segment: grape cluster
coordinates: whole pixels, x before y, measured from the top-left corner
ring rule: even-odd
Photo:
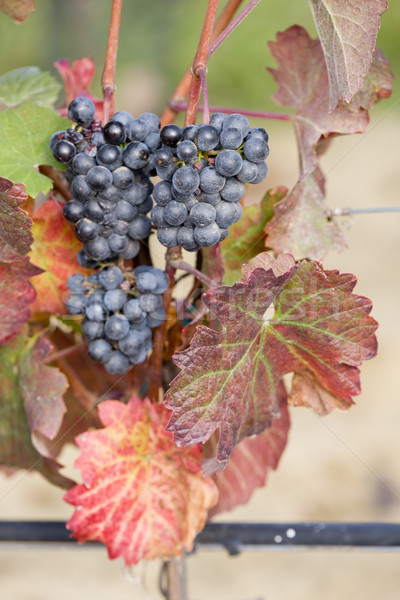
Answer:
[[[75,234],[83,244],[83,250],[78,257],[80,264],[86,267],[118,257],[132,259],[139,253],[139,241],[148,237],[151,229],[151,222],[147,215],[153,205],[151,194],[153,187],[148,175],[155,174],[151,159],[154,153],[161,145],[159,132],[160,126],[159,118],[151,113],[145,113],[136,119],[126,111],[115,113],[104,127],[94,117],[95,106],[89,98],[79,97],[71,102],[68,108],[69,118],[76,123],[76,127],[54,133],[50,141],[50,146],[56,159],[69,167],[66,173],[73,199],[64,206],[64,217],[75,225]]]
[[[154,206],[151,212],[152,223],[157,229],[157,237],[161,244],[167,247],[181,246],[188,251],[197,251],[201,247],[214,245],[227,237],[230,227],[241,218],[242,208],[239,202],[244,196],[246,183],[260,183],[266,177],[268,169],[265,160],[269,153],[267,132],[262,128],[251,128],[246,117],[240,114],[227,115],[220,113],[211,115],[210,124],[188,126],[183,129],[173,124],[164,126],[160,133],[162,145],[154,154],[155,171],[162,181],[156,184],[153,191]]]
[[[74,274],[69,277],[67,283],[70,293],[65,303],[69,314],[83,316],[82,331],[88,346],[88,354],[94,360],[102,363],[110,374],[123,374],[133,365],[143,362],[152,346],[152,336],[151,329],[159,326],[166,317],[162,301],[162,295],[168,287],[168,278],[162,270],[153,267],[141,266],[125,274],[114,264],[92,272],[87,278],[82,274]]]

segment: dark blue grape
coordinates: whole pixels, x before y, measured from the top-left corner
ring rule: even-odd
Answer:
[[[123,143],[126,139],[126,129],[123,123],[114,119],[104,125],[103,132],[106,141],[110,144],[118,145]]]
[[[125,147],[123,151],[123,161],[126,166],[134,170],[142,169],[146,166],[149,161],[149,155],[150,155],[148,147],[142,142],[129,142]]]
[[[220,142],[223,147],[227,149],[236,149],[240,147],[243,142],[244,136],[239,129],[232,127],[228,127],[223,129],[220,134]]]
[[[159,133],[153,132],[148,134],[148,135],[144,140],[145,145],[148,147],[151,153],[155,153],[161,146],[161,139]]]
[[[219,139],[219,135],[217,129],[211,125],[201,125],[198,129],[195,136],[195,142],[199,150],[205,151],[209,151],[213,149],[218,145]]]
[[[172,181],[172,179],[176,171],[177,171],[177,167],[175,163],[171,163],[171,164],[165,167],[160,166],[156,166],[156,172],[157,176],[166,181]]]
[[[91,341],[95,339],[102,338],[104,334],[104,326],[103,322],[89,320],[87,318],[82,321],[81,327],[83,335],[86,341]]]
[[[80,241],[85,242],[94,239],[97,235],[99,231],[99,226],[94,222],[86,218],[83,218],[78,221],[76,225],[75,232],[76,236]]]
[[[250,129],[249,134],[248,134],[246,139],[248,139],[252,137],[258,137],[264,139],[268,144],[269,138],[269,136],[265,129],[260,127],[257,127]]]
[[[111,290],[119,288],[124,278],[123,274],[120,268],[114,265],[102,269],[99,273],[99,281],[103,288],[107,290]]]
[[[156,310],[156,311],[149,313],[148,312],[146,323],[147,321],[147,326],[150,328],[154,328],[158,327],[162,324],[166,317],[164,308],[161,305],[161,307]]]
[[[89,302],[85,308],[85,312],[87,319],[92,320],[90,321],[104,322],[107,317],[108,313],[106,308],[102,302]]]
[[[123,338],[128,334],[130,326],[128,320],[123,314],[119,314],[112,315],[106,320],[104,330],[105,328],[105,334],[110,340],[115,341],[121,340]]]
[[[165,222],[164,214],[165,208],[162,206],[157,205],[152,208],[151,215],[151,221],[154,227],[166,227],[167,225],[166,220]]]
[[[162,296],[149,293],[141,294],[139,298],[140,305],[143,311],[147,313],[151,313],[157,311],[162,305]]]
[[[226,115],[222,113],[215,113],[211,115],[210,120],[210,125],[212,125],[217,131],[219,135],[221,131],[225,120],[226,120]]]
[[[85,276],[83,274],[79,273],[75,273],[75,274],[70,275],[67,280],[67,286],[70,291],[74,293],[84,293],[85,289],[83,285],[86,280]]]
[[[146,122],[139,118],[135,119],[130,123],[127,131],[129,140],[139,142],[146,140],[144,139],[150,134],[149,128]]]
[[[229,227],[240,219],[243,211],[242,206],[238,203],[227,202],[222,200],[215,208],[216,212],[216,216],[215,221],[219,227],[223,229]]]
[[[120,254],[121,257],[127,260],[136,257],[139,252],[140,248],[138,241],[130,239],[128,239],[128,244],[126,248]]]
[[[90,157],[84,152],[80,152],[75,155],[72,161],[72,168],[76,174],[82,175],[86,175],[89,169],[96,165],[95,159]]]
[[[169,227],[165,228],[159,228],[157,231],[157,238],[161,244],[167,247],[174,247],[178,245],[177,239],[178,227]]]
[[[171,200],[164,208],[164,219],[168,225],[177,226],[182,224],[186,219],[188,215],[188,211],[184,203],[175,200]]]
[[[120,375],[124,373],[129,370],[130,364],[128,358],[121,352],[117,350],[113,350],[110,357],[104,364],[107,371],[111,374],[116,375]]]
[[[154,274],[150,271],[139,272],[138,274],[136,269],[134,273],[136,277],[136,286],[138,290],[142,293],[148,293],[154,291],[157,287],[157,280]]]
[[[152,274],[156,278],[157,282],[157,287],[153,290],[149,290],[156,294],[161,294],[167,289],[169,285],[169,281],[168,277],[165,272],[158,268],[150,266],[142,265],[135,268],[134,273],[135,277],[138,277],[140,273],[148,272]]]
[[[200,177],[198,173],[190,166],[186,166],[178,169],[173,176],[172,181],[173,186],[177,191],[185,193],[192,193],[199,187],[200,181]]]
[[[194,237],[197,243],[202,247],[206,246],[211,246],[219,242],[221,234],[220,228],[215,222],[210,225],[203,227],[194,227]]]
[[[173,154],[170,148],[166,147],[162,147],[155,152],[154,156],[156,167],[167,167],[172,165],[173,163]]]
[[[218,192],[224,187],[225,183],[225,177],[220,174],[215,168],[216,167],[208,166],[201,171],[200,176],[200,189],[205,192],[209,194],[213,194]]]
[[[102,223],[104,215],[104,211],[101,207],[98,202],[94,200],[91,200],[84,205],[84,213],[87,218],[97,223]]]
[[[228,150],[223,150],[216,156],[215,163],[215,167],[218,172],[225,177],[231,177],[237,174],[241,170],[242,166],[242,159],[239,153],[234,150],[226,149]]]
[[[257,168],[258,172],[257,176],[252,182],[252,184],[257,184],[262,182],[266,177],[268,173],[268,168],[267,164],[263,161],[264,162],[257,163]]]
[[[93,189],[89,186],[85,176],[81,175],[77,175],[72,182],[70,190],[73,197],[78,200],[82,202],[86,202],[94,197],[94,193]]]
[[[251,162],[247,160],[243,160],[242,167],[238,174],[235,176],[238,180],[244,183],[250,183],[254,181],[258,175],[258,171],[256,163]]]
[[[64,140],[58,140],[54,145],[53,149],[53,153],[56,159],[60,162],[65,163],[69,163],[73,159],[76,154],[76,149],[73,143]]]
[[[215,206],[220,202],[221,198],[221,197],[219,192],[209,194],[205,192],[203,192],[196,197],[198,202],[203,202],[213,205],[211,206]]]
[[[84,312],[87,301],[86,296],[82,293],[71,293],[67,298],[66,303],[66,307],[69,313],[73,315],[80,315]]]
[[[88,352],[89,356],[92,360],[104,363],[110,358],[112,351],[112,347],[110,343],[103,339],[97,339],[89,343],[88,348]]]
[[[127,130],[132,120],[133,122],[134,118],[128,111],[123,111],[123,110],[115,113],[111,116],[110,121],[117,121],[123,124]]]
[[[105,293],[103,301],[107,309],[111,312],[116,312],[121,310],[127,300],[127,295],[122,289],[118,288],[117,289],[109,290]]]
[[[77,259],[78,264],[84,268],[93,269],[91,268],[96,268],[97,264],[97,261],[90,258],[86,253],[84,249],[82,249],[78,252]]]
[[[223,123],[223,130],[230,128],[234,128],[238,129],[241,133],[243,138],[246,137],[250,130],[250,126],[248,120],[244,115],[237,113],[227,116]]]
[[[197,147],[193,141],[189,140],[182,140],[177,147],[177,155],[180,160],[184,162],[190,162],[196,159],[198,155],[198,151]]]
[[[215,220],[216,215],[216,211],[214,207],[210,204],[203,202],[194,205],[190,212],[190,218],[192,223],[196,226],[202,227],[211,225]]]
[[[246,159],[252,162],[257,163],[263,162],[267,158],[269,154],[269,150],[268,143],[263,139],[259,137],[250,137],[244,144],[243,149],[243,153]]]
[[[191,252],[196,251],[200,248],[199,244],[196,241],[194,237],[194,229],[191,227],[182,226],[179,229],[177,236],[177,243],[182,246],[186,250]]]
[[[69,104],[68,109],[68,115],[71,120],[84,127],[88,127],[92,122],[94,118],[95,114],[95,106],[93,102],[89,98],[85,97],[77,97]]]
[[[103,166],[95,166],[88,171],[86,175],[86,181],[89,186],[96,192],[100,192],[105,190],[112,185],[112,175],[111,171],[107,168]]]
[[[64,205],[63,212],[64,216],[68,221],[77,223],[75,222],[79,221],[84,215],[84,205],[81,203],[73,200],[68,202]]]
[[[150,212],[153,206],[153,201],[151,196],[148,196],[145,201],[138,205],[138,213],[142,215],[146,215],[149,211]]]
[[[130,224],[129,235],[132,239],[136,240],[140,240],[144,239],[149,236],[151,229],[151,222],[149,218],[144,215],[139,214]]]
[[[141,318],[143,312],[140,306],[139,299],[134,298],[130,300],[124,305],[123,310],[123,314],[126,316],[129,321],[136,320],[140,318]]]
[[[160,120],[158,116],[152,113],[147,112],[142,114],[137,118],[143,121],[147,124],[150,133],[154,133],[152,132],[158,133],[160,129]]]
[[[97,131],[92,134],[90,141],[91,143],[98,148],[106,144],[106,140],[102,131]]]
[[[96,157],[96,161],[98,165],[106,167],[111,171],[118,168],[122,166],[122,151],[120,147],[115,145],[110,144],[106,144],[98,149]]]
[[[143,184],[138,182],[134,182],[133,184],[124,190],[121,194],[121,198],[133,205],[140,205],[146,200],[147,196],[147,189]]]
[[[113,185],[120,189],[124,189],[129,188],[134,181],[135,177],[133,172],[129,168],[124,166],[121,166],[113,171]]]
[[[230,177],[232,178],[227,178],[224,188],[220,192],[221,197],[225,200],[231,202],[237,202],[241,200],[245,194],[246,189],[244,184],[239,181],[234,177]]]
[[[116,216],[120,219],[127,221],[131,221],[138,213],[137,207],[124,200],[121,200],[116,204],[115,211]]]
[[[111,251],[114,255],[120,255],[127,248],[128,244],[128,238],[124,235],[120,235],[116,233],[112,233],[107,239],[109,247]]]
[[[181,141],[183,137],[183,133],[181,128],[173,124],[171,124],[163,127],[160,132],[160,136],[162,143],[168,146],[172,147],[177,145]]]
[[[85,243],[84,248],[85,252],[89,258],[96,262],[100,262],[110,258],[111,253],[107,240],[99,236]]]

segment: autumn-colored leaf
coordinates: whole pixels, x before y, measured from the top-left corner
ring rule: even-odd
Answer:
[[[67,100],[67,104],[59,111],[62,115],[67,116],[67,105],[75,98],[79,96],[84,96],[89,98],[94,102],[96,110],[95,115],[98,119],[103,120],[103,100],[96,97],[91,93],[90,89],[95,70],[95,65],[93,59],[86,57],[75,61],[71,65],[67,59],[58,60],[54,64],[63,79]]]
[[[373,59],[368,72],[364,80],[362,88],[357,92],[349,104],[349,109],[358,111],[360,107],[367,110],[373,107],[379,100],[389,98],[392,90],[392,84],[394,77],[390,70],[388,62],[379,48],[375,48],[373,55]]]
[[[269,43],[271,54],[278,64],[278,69],[268,68],[279,86],[274,98],[278,104],[295,108],[296,112],[293,121],[300,153],[302,175],[310,174],[316,169],[318,162],[315,148],[320,140],[336,134],[364,133],[369,122],[369,115],[364,106],[371,106],[372,101],[389,95],[387,67],[375,54],[370,74],[366,79],[359,97],[354,97],[351,106],[341,100],[333,111],[329,108],[329,86],[328,73],[322,48],[319,39],[311,39],[306,31],[301,26],[294,26],[283,32],[277,34],[277,41]]]
[[[33,239],[31,232],[32,221],[24,210],[20,210],[20,205],[24,203],[28,198],[23,184],[18,183],[16,184],[7,179],[0,177],[0,261],[5,262],[12,262],[20,260],[29,252]]]
[[[318,171],[297,182],[289,194],[274,206],[274,216],[267,224],[265,229],[267,236],[265,243],[267,247],[272,248],[277,254],[285,251],[291,253],[296,259],[307,258],[322,260],[330,250],[342,251],[346,247],[346,243],[340,228],[334,220],[329,220],[327,216],[327,206],[322,192],[318,183]]]
[[[249,260],[264,250],[265,246],[265,234],[264,229],[267,223],[273,217],[273,208],[274,204],[286,196],[288,190],[283,186],[279,186],[273,189],[268,190],[260,204],[243,207],[243,215],[239,222],[231,226],[229,235],[221,244],[221,251],[223,260],[226,270],[224,281],[227,284],[233,284],[241,278],[241,269],[244,262]]]
[[[282,376],[291,372],[311,374],[320,385],[336,398],[338,407],[349,406],[353,403],[352,397],[360,392],[359,373],[358,367],[362,361],[373,357],[376,353],[375,321],[369,315],[372,305],[369,299],[351,294],[357,280],[352,274],[341,274],[337,271],[324,271],[320,263],[303,261],[296,266],[289,254],[276,263],[276,275],[273,268],[255,268],[238,284],[214,288],[203,296],[203,301],[219,320],[222,327],[220,332],[204,327],[199,327],[188,349],[174,356],[174,363],[183,370],[173,381],[165,396],[165,405],[173,411],[167,430],[175,433],[175,441],[180,446],[207,441],[216,429],[220,430],[216,460],[225,464],[236,444],[243,438],[260,432],[270,426],[272,420],[279,412],[277,389]],[[274,315],[268,313],[272,302],[274,307]],[[267,260],[271,265],[271,257],[266,254]]]
[[[0,11],[4,13],[16,22],[21,23],[26,20],[28,16],[31,11],[35,10],[35,4],[34,0],[0,0]]]
[[[328,72],[330,97],[329,104],[332,111],[340,99],[350,102],[355,93],[362,87],[364,78],[370,66],[380,24],[380,16],[387,8],[388,0],[375,0],[371,2],[360,0],[309,0],[318,33],[320,37]]]
[[[80,542],[94,540],[103,542],[107,547],[110,558],[123,557],[127,565],[143,560],[157,557],[169,557],[191,549],[197,532],[204,527],[208,509],[217,502],[218,496],[215,484],[201,473],[201,447],[197,445],[190,449],[179,450],[174,444],[172,435],[165,431],[165,426],[170,413],[162,406],[133,396],[127,405],[117,401],[105,401],[99,404],[99,415],[106,428],[84,433],[77,438],[77,442],[82,451],[75,464],[82,472],[83,483],[68,491],[64,499],[78,508],[66,525]]]
[[[65,301],[67,293],[67,279],[72,273],[85,272],[79,265],[76,258],[78,253],[81,248],[81,244],[77,239],[63,216],[62,207],[58,205],[53,197],[40,205],[33,215],[34,224],[33,228],[34,242],[32,246],[31,260],[45,272],[37,278],[34,283],[37,294],[36,300],[32,307],[32,312],[41,312],[61,315],[66,313]]]
[[[256,489],[265,485],[269,470],[277,468],[283,452],[286,446],[290,424],[289,415],[286,399],[286,389],[282,383],[279,393],[280,416],[272,419],[270,427],[256,436],[243,439],[234,449],[227,466],[222,472],[216,473],[213,477],[219,489],[219,503],[209,512],[209,517],[247,503]],[[211,445],[210,451],[214,457],[217,444],[215,432],[205,447]],[[205,469],[210,468],[215,471],[214,464],[208,465],[206,460]]]
[[[35,300],[36,294],[35,289],[30,281],[31,277],[39,275],[42,272],[41,269],[32,264],[26,259],[10,264],[0,264],[0,344],[6,344],[20,333],[22,325],[31,317],[31,311],[29,305]]]
[[[34,445],[38,449],[41,436],[50,440],[54,439],[60,428],[66,408],[62,397],[68,386],[68,382],[65,376],[58,368],[47,366],[43,363],[52,350],[52,345],[41,335],[29,350],[21,355],[19,367],[19,386],[24,401],[24,405]]]
[[[20,336],[4,347],[0,349],[0,362],[2,366],[2,376],[0,380],[0,464],[18,468],[38,471],[51,482],[67,489],[74,483],[60,474],[59,469],[60,465],[49,456],[43,456],[34,446],[26,412],[24,406],[23,388],[27,383],[22,381],[24,376],[20,374],[21,361],[34,359],[31,354],[34,350],[24,336]],[[38,384],[36,389],[41,390],[38,402],[42,402],[47,392],[47,379],[42,379],[40,389]],[[53,416],[49,414],[46,419],[51,420]]]

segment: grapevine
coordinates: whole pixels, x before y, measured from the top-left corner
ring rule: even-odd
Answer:
[[[67,102],[57,110],[30,97],[13,105],[12,93],[0,114],[0,151],[5,159],[4,176],[0,178],[0,220],[5,232],[0,241],[2,284],[0,354],[5,367],[5,386],[1,387],[4,431],[20,418],[22,443],[8,430],[9,445],[0,445],[1,464],[40,471],[48,480],[68,490],[64,499],[76,508],[67,526],[79,541],[103,541],[111,558],[122,556],[128,565],[159,556],[172,562],[193,544],[208,517],[246,502],[260,482],[252,480],[242,456],[261,457],[263,482],[268,471],[277,467],[288,438],[290,406],[309,406],[319,415],[351,407],[360,389],[359,366],[378,352],[371,300],[355,293],[356,276],[324,268],[321,262],[330,250],[342,250],[346,242],[335,216],[351,209],[328,208],[320,157],[336,135],[365,132],[369,119],[368,112],[380,99],[390,97],[392,76],[386,59],[375,45],[380,15],[386,7],[356,0],[357,18],[345,7],[343,16],[366,33],[363,58],[335,53],[327,22],[310,2],[320,37],[313,40],[301,26],[290,27],[269,44],[276,67],[268,68],[277,85],[276,103],[293,110],[288,114],[210,105],[208,83],[209,58],[260,2],[252,0],[234,17],[241,1],[228,0],[217,18],[218,0],[209,0],[194,61],[159,116],[149,111],[134,116],[118,104],[115,76],[122,0],[113,0],[107,49],[101,85],[104,98],[95,98],[90,88],[95,66],[90,59],[56,62],[66,84]],[[269,133],[255,118],[272,119],[294,127],[300,160],[300,176],[291,190],[281,185],[268,191],[250,206],[245,195],[252,188],[256,196],[268,174]],[[55,455],[72,438],[81,450],[76,466],[83,472],[81,484],[63,477]],[[81,416],[72,424],[65,418],[67,389],[72,391]],[[21,161],[13,137],[27,135],[32,138]],[[239,488],[227,485],[235,472],[247,483]],[[15,13],[11,2],[8,13],[19,21],[29,13]],[[35,70],[22,74],[29,83],[39,75]],[[189,285],[181,297],[178,284],[186,279]],[[55,447],[47,455],[39,439]],[[186,114],[180,125],[174,121],[182,111]],[[12,403],[9,389],[18,390]]]

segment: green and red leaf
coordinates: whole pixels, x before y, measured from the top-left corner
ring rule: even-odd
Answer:
[[[13,182],[7,179],[0,177],[0,262],[12,262],[20,260],[29,252],[33,239],[31,231],[32,221],[26,212],[19,207],[28,199],[28,197],[23,184]]]
[[[35,289],[30,281],[31,277],[39,275],[43,271],[28,261],[30,260],[26,258],[17,262],[6,264],[0,264],[0,344],[6,344],[20,333],[22,325],[29,320],[31,313],[30,305],[34,302],[36,295]]]
[[[274,206],[274,216],[267,224],[265,230],[267,236],[265,242],[266,246],[273,249],[276,253],[287,252],[291,253],[296,259],[307,258],[322,260],[330,250],[335,250],[340,252],[347,246],[340,228],[335,221],[328,219],[328,208],[319,184],[319,170],[297,182],[289,194]]]
[[[269,427],[273,418],[279,414],[278,391],[281,379],[287,373],[311,374],[320,385],[336,398],[338,407],[349,406],[353,403],[352,397],[360,392],[359,365],[376,354],[376,338],[374,334],[377,324],[369,315],[372,305],[369,299],[351,293],[357,280],[352,274],[341,274],[337,271],[324,271],[320,263],[304,261],[297,265],[289,254],[275,262],[266,254],[247,267],[242,282],[213,289],[203,296],[203,301],[216,316],[222,327],[221,332],[199,326],[188,350],[175,354],[174,361],[182,371],[173,381],[165,396],[165,405],[174,411],[167,428],[174,433],[176,443],[181,446],[207,441],[216,429],[220,431],[217,453],[217,462],[226,463],[236,444],[245,437],[258,433]],[[273,304],[275,313],[271,316],[267,310]],[[259,268],[261,260],[265,260],[266,268]]]
[[[264,229],[268,221],[272,218],[274,205],[285,197],[288,191],[284,186],[279,186],[275,188],[267,191],[260,205],[243,206],[243,215],[240,221],[231,226],[229,235],[221,244],[221,251],[223,260],[226,270],[224,281],[227,284],[231,284],[237,281],[241,278],[241,269],[244,262],[249,260],[261,252],[265,249],[265,233]]]
[[[82,451],[75,464],[82,472],[83,483],[68,491],[64,499],[77,507],[67,526],[80,542],[91,540],[101,541],[106,545],[110,558],[123,557],[127,564],[137,563],[142,559],[150,560],[156,557],[169,557],[191,549],[197,532],[204,527],[208,510],[217,502],[218,496],[215,484],[201,473],[201,447],[197,445],[189,449],[180,450],[174,445],[173,436],[164,429],[170,413],[162,406],[133,396],[127,405],[117,401],[103,401],[98,408],[101,421],[105,425],[104,429],[86,432],[76,439]]]
[[[370,73],[366,78],[359,96],[354,96],[351,106],[341,100],[332,111],[329,102],[329,80],[325,59],[319,39],[311,39],[306,31],[301,27],[296,25],[283,32],[277,34],[277,41],[269,43],[271,53],[278,65],[278,69],[268,68],[278,85],[278,89],[274,96],[275,101],[279,104],[297,109],[293,120],[300,154],[302,176],[312,173],[318,165],[316,147],[319,141],[334,135],[340,134],[363,133],[369,122],[369,116],[365,106],[370,107],[375,100],[390,95],[390,79],[387,66],[382,60],[381,54],[374,55]]]
[[[34,364],[37,360],[42,361],[49,348],[46,342],[38,341],[33,345],[29,340],[26,344],[26,336],[20,336],[4,347],[0,349],[0,360],[2,367],[2,376],[0,380],[0,429],[2,433],[0,437],[0,464],[13,467],[38,471],[51,482],[67,489],[74,483],[62,476],[59,471],[60,466],[47,451],[45,455],[35,445],[24,404],[30,405],[35,402],[39,405],[46,403],[46,407],[43,411],[42,429],[55,431],[59,420],[59,407],[62,399],[51,405],[45,400],[55,378],[60,380],[61,375],[58,370],[50,371],[40,363]],[[32,374],[35,378],[35,397],[27,390],[29,382],[25,379]],[[42,374],[46,376],[39,379],[38,375],[43,368]],[[27,369],[27,365],[32,364],[31,369]]]
[[[287,442],[290,423],[286,390],[282,383],[279,397],[280,415],[272,419],[270,427],[256,436],[243,439],[234,449],[227,466],[222,472],[216,472],[213,476],[219,490],[219,500],[217,505],[211,509],[209,515],[213,516],[221,512],[232,510],[236,507],[247,503],[256,489],[265,486],[268,473],[271,469],[276,470]],[[206,446],[214,457],[217,444],[217,436],[213,434]],[[204,470],[215,470],[214,460],[209,464],[205,461]]]
[[[318,33],[321,40],[329,77],[330,109],[334,109],[340,99],[350,102],[356,92],[362,88],[363,80],[370,66],[380,24],[380,16],[387,8],[388,4],[387,0],[375,0],[371,2],[360,0],[309,0]]]
[[[81,246],[63,215],[62,205],[58,205],[53,197],[39,206],[33,216],[34,223],[33,228],[34,241],[30,255],[34,263],[38,265],[44,272],[35,281],[35,288],[37,292],[37,298],[32,307],[32,312],[52,313],[60,316],[65,313],[65,301],[67,293],[67,280],[70,275],[77,272],[87,272],[79,266],[76,258]]]

